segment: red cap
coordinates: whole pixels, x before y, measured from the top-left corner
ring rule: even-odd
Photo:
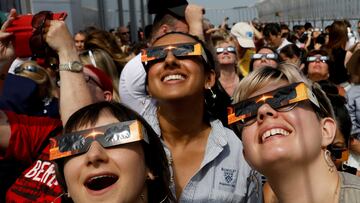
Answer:
[[[90,64],[85,65],[83,66],[88,69],[93,73],[99,78],[99,81],[102,87],[100,88],[104,91],[110,91],[112,94],[113,90],[112,79],[103,71],[101,69],[97,68],[94,66]]]

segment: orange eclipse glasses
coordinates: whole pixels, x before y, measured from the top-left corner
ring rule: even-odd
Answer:
[[[116,146],[139,141],[144,141],[149,144],[148,137],[142,124],[137,120],[133,120],[131,121],[121,122],[98,127],[80,131],[60,135],[50,139],[50,160],[54,160],[67,157],[84,153],[86,153],[91,145],[92,142],[96,141],[100,143],[104,148]]]
[[[290,111],[296,106],[298,102],[308,100],[320,109],[319,102],[314,94],[302,81],[301,83],[294,83],[290,85],[256,96],[232,105],[228,109],[228,124],[232,125],[236,124],[242,126],[246,126],[250,125],[256,121],[258,110],[265,103],[270,105],[274,109],[278,111]]]
[[[177,57],[197,56],[201,56],[207,64],[208,60],[204,49],[200,43],[183,43],[179,44],[176,44],[161,46],[152,47],[145,49],[144,48],[141,52],[141,58],[143,64],[144,62],[145,66],[147,66],[149,62],[154,62],[158,61],[163,60],[167,57],[168,52],[171,51],[174,56]]]

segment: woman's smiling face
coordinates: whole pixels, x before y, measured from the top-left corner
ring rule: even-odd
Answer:
[[[66,184],[71,197],[76,202],[136,202],[141,200],[141,196],[146,190],[146,178],[149,173],[145,163],[144,153],[140,142],[135,142],[130,144],[126,144],[109,148],[103,148],[100,143],[94,141],[87,152],[83,154],[69,158],[65,161],[64,168],[64,172]],[[94,126],[86,126],[78,130],[88,129],[92,127],[97,127],[119,122],[116,118],[106,111],[102,111],[98,120]]]
[[[310,103],[306,101],[300,103],[293,109],[286,112],[278,112],[266,103],[259,108],[256,121],[252,124],[243,128],[242,133],[242,139],[244,146],[244,154],[246,159],[250,165],[265,175],[267,170],[282,168],[286,164],[297,164],[307,162],[315,159],[321,152],[321,129],[319,128],[320,122]],[[273,81],[262,88],[252,93],[248,98],[256,96],[290,84],[284,80],[279,81]]]
[[[180,99],[193,96],[198,97],[203,97],[204,88],[213,86],[215,81],[214,79],[215,75],[213,71],[205,71],[203,59],[199,56],[185,56],[177,57],[169,50],[165,59],[153,63],[149,69],[148,74],[148,89],[152,97],[153,97],[159,101],[165,100],[167,101]],[[153,45],[153,47],[168,45],[172,45],[184,43],[194,43],[196,41],[190,37],[182,34],[172,33],[174,34],[169,34],[157,40]]]

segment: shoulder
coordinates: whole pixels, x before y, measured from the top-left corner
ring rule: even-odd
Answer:
[[[222,137],[226,139],[226,141],[235,142],[237,144],[243,145],[242,144],[242,143],[235,133],[227,127],[223,126],[222,122],[218,119],[217,119],[210,122],[212,129],[213,132],[216,133],[220,134]]]
[[[348,99],[353,99],[359,97],[360,97],[360,85],[352,85],[350,89],[346,92],[346,97],[347,95]]]
[[[340,202],[357,202],[360,198],[360,177],[344,172],[340,172],[341,180],[342,178],[341,193]]]
[[[133,82],[135,82],[132,80],[135,80],[140,77],[143,77],[145,80],[145,70],[143,65],[141,61],[141,54],[138,54],[127,63],[124,67],[121,73],[120,78],[120,83],[121,85],[121,81],[128,79],[129,80]]]
[[[339,172],[342,179],[342,183],[344,187],[354,187],[359,189],[360,192],[360,177],[354,175],[346,172]]]

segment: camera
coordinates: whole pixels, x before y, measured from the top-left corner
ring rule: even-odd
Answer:
[[[30,38],[35,34],[33,33],[37,30],[33,26],[33,21],[34,15],[30,14],[26,14],[28,15],[20,15],[15,18],[11,23],[9,27],[6,30],[6,32],[14,33],[13,34],[14,37],[12,42],[15,50],[15,55],[18,57],[28,57],[32,56],[32,53],[30,47]],[[48,12],[50,13],[49,18],[45,19],[46,20],[58,20],[62,19],[63,20],[67,17],[67,13],[65,12],[54,13]],[[47,42],[43,42],[41,43],[45,43]]]

